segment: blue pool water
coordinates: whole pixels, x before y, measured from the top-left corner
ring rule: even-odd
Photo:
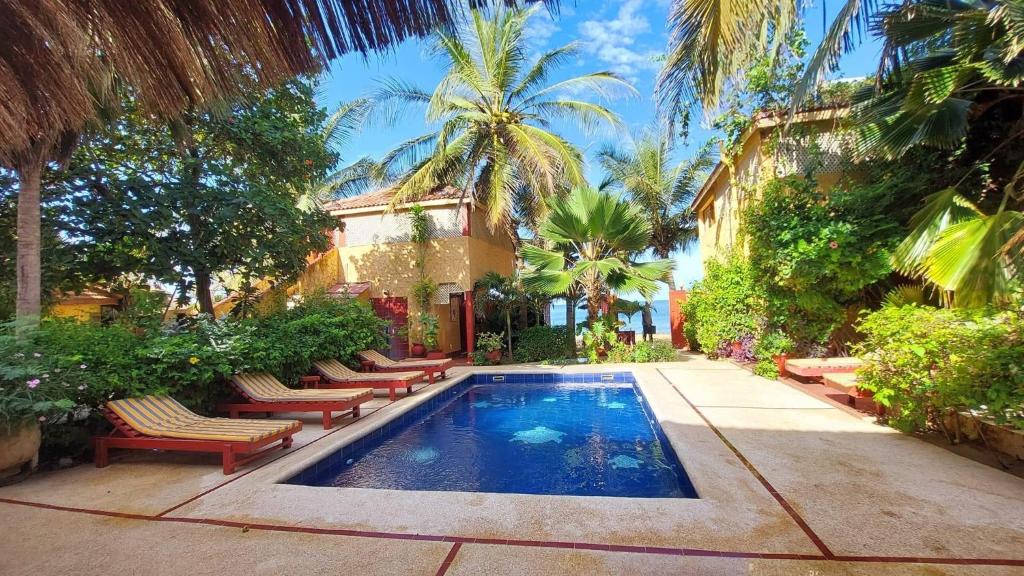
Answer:
[[[457,385],[385,427],[331,455],[287,481],[294,484],[385,489],[674,498],[697,498],[690,480],[648,409],[630,374],[621,373],[602,383],[600,375],[509,375],[510,382],[495,382],[493,375],[477,375]]]

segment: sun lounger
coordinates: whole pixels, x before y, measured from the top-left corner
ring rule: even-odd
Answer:
[[[388,389],[390,401],[396,400],[396,389],[405,388],[407,393],[411,394],[413,385],[423,380],[427,375],[422,371],[414,371],[390,373],[365,373],[355,372],[336,359],[317,361],[312,364],[319,375],[320,381],[319,385],[328,388],[365,388]]]
[[[381,372],[395,372],[422,371],[427,374],[429,384],[433,384],[435,380],[435,374],[440,374],[441,379],[446,378],[446,371],[454,364],[450,359],[424,360],[404,360],[398,361],[388,358],[376,350],[366,350],[358,354],[362,360],[374,363],[373,370]]]
[[[258,420],[203,417],[192,412],[170,397],[156,395],[107,402],[102,412],[115,427],[110,436],[95,437],[95,461],[97,468],[109,465],[109,448],[142,449],[155,449],[177,451],[211,452],[222,454],[223,474],[232,474],[238,465],[243,465],[265,454],[270,449],[262,449],[280,440],[282,450],[292,446],[292,436],[302,429],[302,422],[294,420]]]
[[[324,430],[330,429],[332,425],[332,412],[352,412],[353,417],[359,417],[360,404],[373,399],[373,390],[368,388],[345,390],[293,389],[287,387],[270,374],[262,373],[235,374],[231,383],[246,402],[238,403],[225,403],[218,406],[219,411],[229,413],[231,418],[238,418],[240,413],[249,412],[322,412]]]
[[[831,357],[829,358],[812,358],[790,359],[786,361],[785,366],[786,372],[800,376],[807,377],[820,377],[826,373],[833,373],[852,372],[863,365],[863,361],[854,357]]]

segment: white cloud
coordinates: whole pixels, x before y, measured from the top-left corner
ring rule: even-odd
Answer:
[[[620,6],[614,19],[608,20],[588,20],[581,23],[579,29],[584,50],[609,66],[611,70],[620,74],[633,81],[640,70],[656,70],[659,65],[654,59],[661,53],[657,50],[640,45],[637,40],[651,31],[651,27],[646,17],[639,13],[645,0],[625,0]]]
[[[530,46],[536,50],[541,50],[546,46],[551,37],[561,30],[548,11],[542,8],[537,10],[531,15],[527,21],[523,34]]]

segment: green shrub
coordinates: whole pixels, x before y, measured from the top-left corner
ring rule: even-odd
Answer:
[[[203,316],[184,324],[144,330],[118,323],[109,326],[54,319],[45,319],[37,329],[18,342],[11,327],[0,333],[0,425],[8,426],[27,419],[44,417],[44,454],[52,456],[78,456],[87,449],[89,436],[106,428],[97,410],[107,400],[151,394],[169,394],[198,413],[212,414],[216,400],[229,394],[228,379],[238,371],[267,371],[290,382],[307,373],[313,360],[335,358],[351,363],[358,351],[385,345],[384,324],[366,304],[357,301],[314,296],[292,309],[251,320],[212,320]]]
[[[701,349],[710,357],[717,357],[720,346],[747,336],[758,333],[765,322],[763,290],[757,280],[750,265],[739,256],[731,255],[722,260],[712,260],[706,263],[704,279],[695,283],[683,308],[688,329]]]
[[[662,341],[641,341],[633,345],[629,345],[616,341],[612,345],[608,352],[608,361],[618,363],[636,363],[667,362],[677,359],[677,352],[670,342]]]
[[[318,294],[305,297],[303,302],[291,309],[269,315],[243,324],[253,330],[242,342],[241,370],[268,372],[280,376],[285,382],[294,383],[301,376],[309,373],[313,360],[335,358],[354,366],[356,354],[363,350],[381,348],[387,344],[385,334],[386,322],[378,318],[366,303],[353,299],[337,299]]]
[[[893,426],[905,431],[922,430],[938,424],[941,413],[948,409],[983,411],[998,422],[1024,429],[1024,320],[1019,313],[940,309],[925,306],[908,305],[900,307],[888,306],[863,316],[858,327],[866,338],[855,347],[855,352],[867,362],[858,372],[859,385],[872,391],[876,401],[887,407],[886,418]]]
[[[833,332],[847,322],[846,307],[862,308],[867,287],[887,278],[892,271],[890,252],[905,233],[893,213],[893,203],[898,197],[893,191],[893,182],[835,186],[823,192],[813,178],[793,176],[767,181],[763,185],[757,202],[752,202],[744,212],[743,231],[749,243],[749,259],[752,271],[764,288],[766,313],[774,325],[783,326],[804,352],[811,346],[825,344]]]
[[[754,347],[755,362],[754,373],[767,378],[775,378],[779,377],[779,371],[773,357],[793,351],[794,342],[781,330],[767,331],[759,337]]]
[[[573,356],[571,340],[575,336],[564,326],[557,327],[545,326],[533,326],[519,332],[518,341],[515,347],[513,357],[516,362],[536,362],[565,359]]]

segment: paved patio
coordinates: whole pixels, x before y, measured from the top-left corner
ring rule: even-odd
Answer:
[[[0,539],[0,574],[309,574],[687,574],[1024,574],[1024,481],[876,424],[782,384],[762,379],[733,365],[688,355],[679,363],[634,366],[601,366],[602,370],[631,369],[702,498],[694,500],[576,497],[319,488],[278,484],[280,480],[450,385],[471,368],[459,368],[446,382],[419,389],[412,397],[392,403],[379,397],[358,421],[347,419],[326,435],[312,414],[294,447],[225,478],[215,456],[121,452],[105,470],[86,466],[36,476],[19,485],[0,488],[0,523],[10,536]],[[501,371],[588,371],[586,367],[502,367]]]

